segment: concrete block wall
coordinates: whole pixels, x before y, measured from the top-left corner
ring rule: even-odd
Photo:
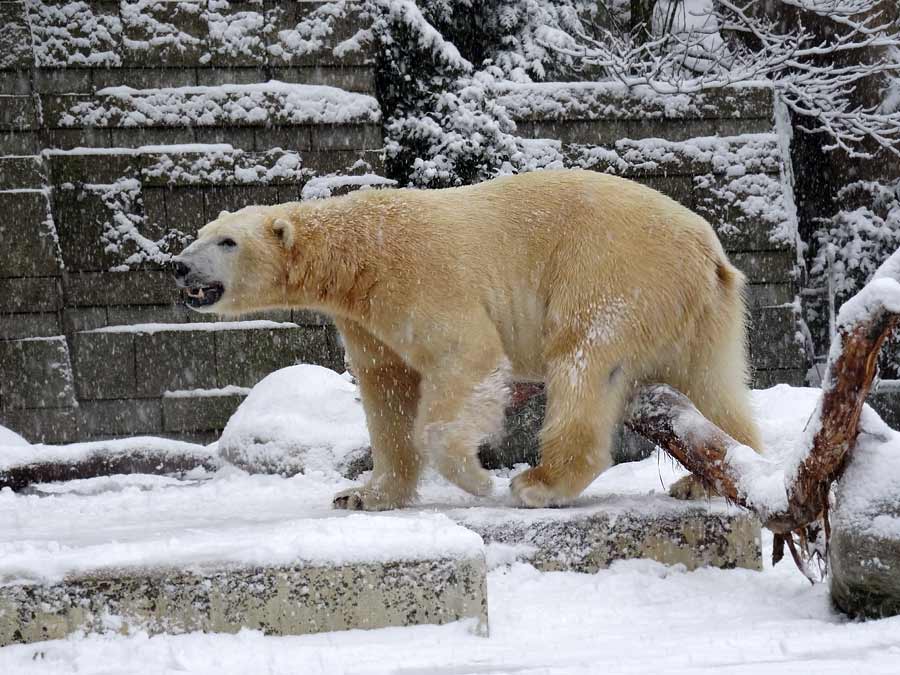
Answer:
[[[353,15],[323,19],[324,32],[311,37],[297,27],[313,18],[322,2],[0,2],[0,208],[5,215],[0,224],[0,421],[32,441],[61,442],[143,434],[165,435],[202,441],[214,439],[249,388],[272,370],[303,360],[342,369],[343,355],[335,330],[322,318],[304,311],[287,311],[225,324],[181,307],[165,262],[223,209],[301,199],[306,188],[329,191],[328,177],[381,172],[381,111],[373,95],[374,67],[366,49],[333,49],[365,27]]]
[[[146,434],[212,441],[249,388],[271,370],[302,360],[342,368],[342,352],[335,331],[320,317],[297,310],[248,319],[269,322],[207,325],[208,320],[181,307],[163,262],[223,209],[232,210],[250,203],[275,203],[329,192],[328,176],[380,173],[383,136],[371,54],[364,49],[334,50],[363,27],[357,15],[326,20],[326,35],[305,40],[300,27],[321,2],[0,2],[0,208],[6,217],[0,220],[0,421],[33,441],[56,442]],[[616,172],[645,182],[704,214],[715,224],[734,262],[749,275],[752,316],[751,344],[757,385],[802,381],[805,364],[794,337],[791,222],[769,91],[746,89],[687,97],[635,95],[583,83],[511,86],[499,99],[516,117],[520,136],[557,143],[569,165]]]

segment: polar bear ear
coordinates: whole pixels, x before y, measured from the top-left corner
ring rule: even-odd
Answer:
[[[281,241],[285,248],[292,248],[294,243],[294,229],[289,221],[282,218],[277,218],[272,225],[272,231]]]
[[[218,215],[218,219],[220,219],[226,216],[230,215],[230,212],[226,210],[222,210]]]

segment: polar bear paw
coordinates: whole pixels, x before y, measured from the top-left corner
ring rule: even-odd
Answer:
[[[518,475],[512,479],[510,487],[514,498],[522,505],[529,508],[539,508],[565,505],[569,500],[561,496],[541,479],[538,469],[532,468]]]
[[[669,495],[675,499],[686,500],[702,500],[717,496],[715,492],[711,491],[698,479],[691,474],[680,479],[671,485],[669,489]]]
[[[332,502],[333,508],[354,511],[381,511],[399,508],[405,505],[409,500],[396,495],[390,495],[382,490],[368,486],[361,486],[338,492],[334,497]]]

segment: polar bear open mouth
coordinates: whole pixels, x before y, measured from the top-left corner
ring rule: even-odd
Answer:
[[[220,300],[224,292],[224,285],[220,283],[216,282],[211,285],[191,287],[182,290],[184,301],[189,307],[202,307],[214,304]]]

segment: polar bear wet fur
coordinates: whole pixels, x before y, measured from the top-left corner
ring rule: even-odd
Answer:
[[[201,229],[197,240],[175,259],[176,275],[194,309],[232,315],[274,308],[306,307],[330,314],[340,332],[360,387],[374,454],[374,470],[369,484],[337,495],[335,506],[371,510],[399,507],[412,501],[423,464],[430,461],[444,477],[470,493],[483,496],[491,490],[491,478],[476,459],[479,441],[501,430],[510,381],[545,381],[548,398],[539,465],[515,477],[511,491],[527,507],[570,502],[610,464],[612,435],[632,388],[640,382],[665,382],[684,392],[708,418],[745,445],[760,447],[749,405],[743,277],[729,262],[711,226],[704,219],[660,193],[631,181],[589,171],[559,170],[504,177],[473,186],[427,191],[396,189],[365,191],[318,201],[249,207],[221,216]],[[689,481],[681,486],[686,497],[697,484]]]

